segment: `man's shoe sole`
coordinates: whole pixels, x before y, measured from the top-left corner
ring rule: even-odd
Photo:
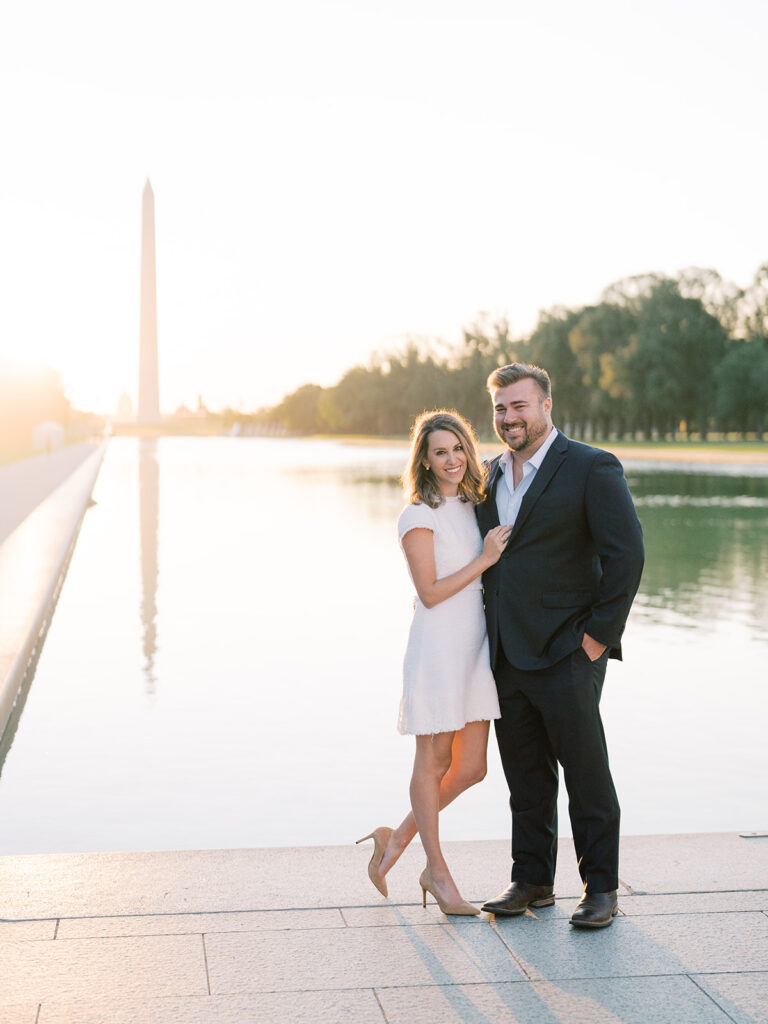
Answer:
[[[525,913],[527,907],[538,908],[554,905],[555,901],[554,893],[552,896],[539,899],[532,901],[524,907],[517,910],[496,909],[487,905],[482,905],[481,911],[499,916],[519,916]]]
[[[592,929],[599,929],[607,927],[613,923],[613,919],[616,915],[618,911],[618,907],[612,911],[611,917],[607,920],[603,921],[598,921],[578,920],[570,919],[570,924],[576,927]]]

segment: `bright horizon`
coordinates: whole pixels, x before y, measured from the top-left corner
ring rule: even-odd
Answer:
[[[768,9],[756,0],[722,3],[652,0],[639,11],[602,0],[544,3],[519,13],[507,2],[393,2],[386,9],[333,0],[320,5],[301,0],[275,5],[221,4],[210,14],[143,0],[118,12],[94,3],[16,5],[4,18],[0,77],[6,101],[0,115],[7,157],[0,169],[0,272],[5,285],[0,311],[0,357],[54,366],[76,407],[112,413],[123,390],[137,403],[141,192],[148,177],[155,194],[161,406],[166,413],[201,396],[210,408],[270,405],[302,383],[333,384],[346,369],[416,337],[453,341],[482,312],[507,317],[515,335],[530,332],[541,309],[596,302],[605,286],[626,275],[701,265],[745,287],[768,254],[764,57]]]

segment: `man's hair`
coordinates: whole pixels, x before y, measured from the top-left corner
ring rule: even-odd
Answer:
[[[491,372],[487,380],[487,390],[491,392],[497,389],[505,387],[527,378],[534,380],[542,391],[544,398],[551,398],[551,382],[548,373],[540,367],[524,363],[513,363],[498,368]]]

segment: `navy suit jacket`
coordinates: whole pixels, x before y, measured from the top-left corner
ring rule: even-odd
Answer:
[[[507,547],[498,562],[483,574],[486,619],[493,666],[500,642],[509,663],[522,670],[545,668],[566,657],[580,646],[585,632],[608,647],[610,657],[621,659],[621,636],[640,581],[644,560],[642,532],[620,463],[611,453],[571,440],[559,431],[522,501]],[[501,473],[500,455],[488,465],[487,499],[476,508],[482,536],[499,524],[495,493]]]

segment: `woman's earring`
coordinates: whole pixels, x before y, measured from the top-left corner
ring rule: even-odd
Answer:
[[[431,467],[428,465],[426,465],[425,468],[428,472],[431,471]]]

